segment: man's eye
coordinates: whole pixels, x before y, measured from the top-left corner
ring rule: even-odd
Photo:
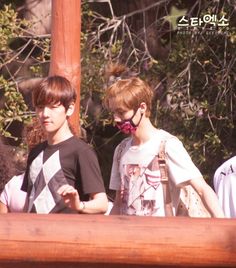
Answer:
[[[37,105],[39,106],[36,106],[36,108],[41,110],[42,109],[45,107],[41,105]]]
[[[49,107],[53,108],[57,108],[61,105],[59,104],[53,104]]]
[[[116,114],[121,116],[125,114],[126,112],[127,111],[120,110],[115,112]]]

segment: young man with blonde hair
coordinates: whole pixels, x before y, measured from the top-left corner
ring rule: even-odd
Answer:
[[[127,79],[119,79],[106,90],[104,103],[107,108],[113,115],[116,126],[124,133],[131,136],[122,141],[116,148],[113,159],[113,163],[110,181],[110,189],[117,191],[113,208],[110,214],[158,216],[167,216],[164,207],[163,186],[160,182],[161,178],[160,170],[156,168],[154,161],[159,151],[162,141],[166,141],[165,146],[166,161],[169,177],[170,195],[171,193],[173,215],[176,215],[180,199],[180,190],[183,185],[191,185],[200,196],[207,209],[212,217],[224,217],[223,212],[219,205],[216,195],[209,185],[206,183],[197,167],[196,167],[179,139],[165,131],[157,128],[153,126],[150,120],[151,106],[153,93],[151,88],[142,80],[136,77],[132,77]]]

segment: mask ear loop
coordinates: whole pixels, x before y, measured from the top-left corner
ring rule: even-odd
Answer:
[[[142,119],[143,115],[143,113],[141,113],[141,116],[137,124],[134,123],[132,119],[133,119],[133,118],[136,114],[138,110],[138,108],[132,117],[129,119],[129,120],[132,126],[137,128],[139,125]]]
[[[141,116],[138,123],[136,125],[133,121],[133,119],[137,112],[139,108],[134,112],[134,113],[131,118],[130,118],[126,120],[121,121],[123,122],[118,122],[115,124],[120,125],[123,123],[128,122],[130,123],[132,127],[137,128],[140,123],[143,116],[143,113],[141,113]]]

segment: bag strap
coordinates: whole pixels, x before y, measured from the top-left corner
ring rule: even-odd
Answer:
[[[161,141],[158,156],[158,161],[161,177],[161,181],[163,189],[164,204],[165,214],[167,216],[174,216],[173,213],[173,209],[171,196],[170,192],[169,181],[168,172],[166,164],[166,159],[165,148],[166,140],[162,140],[164,141]]]
[[[165,210],[165,215],[168,216],[174,216],[173,213],[173,209],[171,196],[170,192],[169,183],[168,172],[166,164],[166,159],[165,148],[166,140],[162,140],[160,145],[159,152],[157,158],[158,163],[160,171],[161,177],[161,181],[163,189],[164,202]],[[117,155],[117,160],[119,166],[122,154],[127,142],[127,138],[120,143],[120,144],[118,148]]]

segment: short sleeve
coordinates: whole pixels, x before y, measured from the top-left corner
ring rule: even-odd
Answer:
[[[0,200],[3,204],[7,206],[8,202],[7,197],[8,197],[7,190],[7,184],[6,184],[0,196]]]
[[[96,154],[92,148],[87,145],[87,148],[83,150],[83,152],[80,156],[79,160],[80,170],[83,187],[84,194],[89,194],[94,193],[105,192],[104,182],[102,177],[100,168]]]
[[[169,138],[166,143],[166,147],[167,161],[169,174],[171,179],[175,185],[179,185],[180,184],[196,178],[202,177],[202,175],[198,168],[196,167],[188,153],[179,139],[175,138]]]
[[[216,171],[214,175],[214,188],[217,195],[220,203],[224,211],[226,217],[229,218],[235,218],[236,216],[236,197],[235,193],[236,185],[236,156],[231,158],[222,164]]]
[[[121,145],[119,144],[116,148],[114,153],[113,160],[112,168],[111,173],[109,188],[112,190],[120,190],[121,186],[121,179],[119,169],[119,163],[117,162],[121,161],[118,159],[118,155],[121,159],[121,155],[119,156],[119,150]]]

